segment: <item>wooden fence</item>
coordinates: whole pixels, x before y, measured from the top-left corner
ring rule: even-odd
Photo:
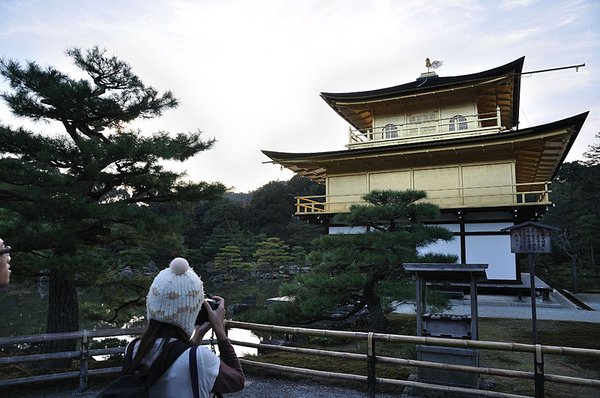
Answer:
[[[142,334],[146,328],[133,328],[131,329],[112,329],[92,331],[85,331],[9,337],[0,337],[0,347],[19,344],[36,343],[64,340],[78,340],[79,350],[74,351],[16,356],[10,356],[0,357],[0,365],[37,362],[41,361],[65,359],[79,359],[79,371],[74,371],[19,378],[0,380],[0,387],[29,383],[59,380],[74,378],[79,378],[79,386],[82,391],[86,389],[88,376],[120,372],[121,367],[115,367],[96,369],[88,369],[89,357],[99,355],[111,355],[124,353],[125,347],[90,349],[91,339]]]
[[[600,350],[554,346],[427,337],[360,332],[352,332],[277,326],[233,321],[227,321],[227,327],[280,334],[299,335],[357,340],[366,342],[367,352],[363,354],[286,346],[264,345],[241,341],[231,341],[234,345],[283,351],[303,354],[337,358],[341,360],[354,360],[366,362],[367,376],[322,371],[257,362],[246,359],[240,359],[244,367],[270,370],[285,374],[294,374],[367,383],[369,396],[374,396],[376,385],[391,385],[487,397],[522,398],[525,396],[493,391],[433,384],[414,381],[382,378],[376,377],[376,364],[387,364],[438,369],[498,376],[534,381],[535,373],[526,371],[449,364],[375,355],[376,342],[387,342],[491,350],[526,353],[536,356],[537,361],[543,363],[545,354],[579,357],[588,357],[600,359]],[[90,356],[120,354],[124,352],[124,347],[94,349],[90,349],[90,339],[143,334],[144,328],[135,329],[116,329],[11,337],[0,337],[0,346],[61,340],[79,340],[79,350],[67,352],[0,357],[0,365],[32,362],[61,359],[79,359],[79,371],[0,380],[0,387],[26,383],[58,380],[78,377],[80,390],[86,390],[88,376],[116,373],[120,371],[120,367],[112,367],[97,369],[88,369]],[[542,365],[541,381],[546,381],[595,388],[600,388],[600,380],[552,374],[544,374]]]

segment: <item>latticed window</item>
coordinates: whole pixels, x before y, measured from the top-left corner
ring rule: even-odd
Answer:
[[[457,115],[453,117],[452,117],[449,122],[449,131],[464,130],[468,129],[467,118],[462,115]]]
[[[398,130],[396,125],[390,123],[385,126],[383,130],[384,130],[384,134],[385,138],[397,138],[398,136]]]

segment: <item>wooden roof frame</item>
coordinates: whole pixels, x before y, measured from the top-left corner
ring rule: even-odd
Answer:
[[[585,112],[575,116],[543,125],[485,135],[462,138],[405,144],[311,153],[289,153],[262,150],[273,162],[320,183],[324,183],[328,173],[342,174],[437,165],[464,163],[472,159],[481,159],[483,154],[486,160],[516,160],[517,183],[523,183],[549,181],[553,179],[573,144],[589,112]]]

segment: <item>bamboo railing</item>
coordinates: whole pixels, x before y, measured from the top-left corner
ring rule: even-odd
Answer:
[[[431,368],[530,380],[534,380],[534,372],[505,369],[459,365],[381,356],[375,356],[375,341],[452,347],[481,349],[538,354],[543,362],[543,354],[600,358],[600,350],[543,345],[534,345],[517,343],[481,341],[443,338],[358,332],[337,331],[277,326],[229,321],[228,327],[283,334],[363,340],[367,340],[367,354],[361,354],[283,346],[268,346],[268,350],[275,350],[344,359],[366,361],[368,376],[349,375],[262,363],[246,360],[242,362],[247,366],[312,376],[367,382],[370,392],[374,390],[375,384],[385,384],[479,396],[494,397],[522,397],[524,396],[499,392],[410,381],[379,378],[373,377],[375,373],[375,363]],[[550,374],[541,375],[545,381],[596,388],[600,388],[600,380]],[[232,341],[232,344],[250,347],[266,347],[260,344]]]
[[[376,365],[382,364],[430,368],[529,380],[534,381],[534,372],[506,369],[451,364],[382,356],[376,355],[376,342],[389,342],[401,344],[416,344],[527,353],[536,355],[543,361],[543,354],[568,356],[600,358],[600,350],[568,347],[502,342],[482,341],[362,332],[353,332],[279,326],[233,321],[226,321],[226,327],[283,334],[362,340],[367,343],[367,353],[355,353],[296,347],[270,345],[232,340],[233,345],[333,358],[341,360],[353,360],[366,362],[367,376],[315,370],[265,363],[242,358],[241,362],[245,367],[270,370],[282,373],[366,383],[368,387],[369,396],[374,396],[376,385],[389,385],[470,395],[504,398],[523,398],[522,395],[510,394],[501,392],[434,384],[415,381],[380,378],[376,377]],[[96,369],[88,369],[89,357],[99,355],[120,354],[124,352],[124,347],[97,349],[89,349],[90,339],[143,334],[144,328],[134,329],[116,329],[9,337],[0,337],[0,346],[28,343],[38,343],[60,340],[78,340],[80,349],[67,352],[0,357],[0,366],[9,364],[26,363],[59,359],[79,359],[79,370],[54,374],[0,380],[0,392],[2,387],[25,383],[44,382],[73,378],[79,378],[79,387],[82,391],[86,389],[89,376],[118,373],[121,367],[111,367]],[[600,380],[552,374],[541,374],[544,381],[561,383],[594,388],[600,388]]]

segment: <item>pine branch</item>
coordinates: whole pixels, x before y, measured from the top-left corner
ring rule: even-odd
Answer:
[[[75,127],[65,119],[61,120],[61,121],[67,132],[72,139],[77,145],[81,140],[82,138]]]
[[[0,200],[19,202],[30,202],[34,203],[36,201],[35,200],[29,197],[13,191],[6,189],[4,189],[0,188]]]
[[[89,128],[89,127],[82,123],[78,123],[77,125],[77,129],[78,129],[84,134],[90,138],[97,138],[99,139],[106,144],[110,144],[113,142],[112,141],[101,133],[93,130]]]
[[[140,306],[145,303],[145,296],[138,296],[137,298],[127,301],[123,303],[116,308],[114,310],[114,314],[112,318],[105,319],[103,320],[109,323],[114,323],[118,318],[120,311],[124,310],[125,309],[133,307]]]
[[[330,316],[324,315],[320,315],[310,319],[298,323],[303,325],[305,324],[309,324],[321,321],[342,321],[348,319],[356,314],[366,307],[366,302],[361,300],[353,304],[353,309],[344,315],[328,315]]]

